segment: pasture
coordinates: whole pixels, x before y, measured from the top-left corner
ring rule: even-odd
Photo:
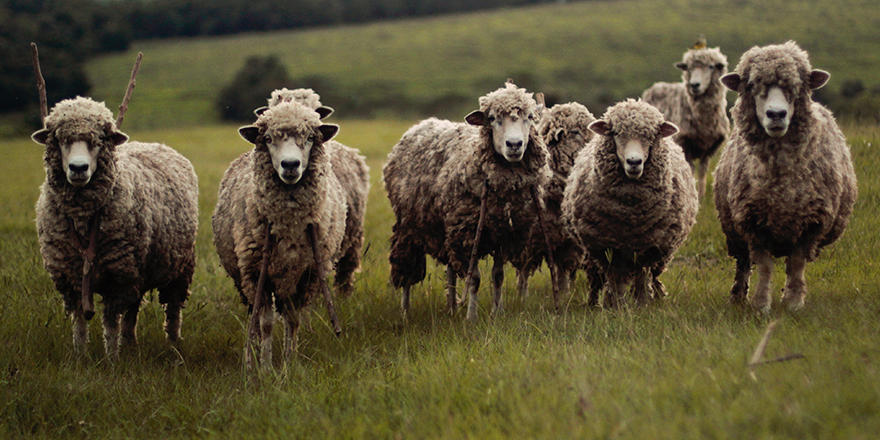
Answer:
[[[352,297],[336,299],[344,336],[335,339],[322,306],[313,307],[300,338],[299,354],[288,368],[258,377],[245,375],[241,361],[247,313],[213,250],[210,220],[219,179],[229,162],[248,147],[231,126],[129,132],[135,140],[159,140],[177,148],[194,163],[201,183],[197,271],[184,315],[183,342],[174,350],[164,344],[163,313],[152,293],[140,313],[139,346],[124,353],[115,366],[104,359],[99,319],[91,322],[88,360],[77,359],[72,350],[70,325],[59,297],[41,266],[32,210],[43,176],[40,147],[26,138],[0,142],[8,157],[0,166],[5,181],[0,191],[0,276],[3,282],[0,314],[0,436],[7,438],[608,438],[871,438],[880,428],[880,269],[877,264],[880,193],[880,127],[846,127],[860,181],[860,196],[847,234],[806,269],[809,286],[806,309],[794,316],[776,307],[769,318],[727,304],[733,270],[711,202],[704,202],[694,231],[663,279],[671,293],[667,299],[644,307],[610,311],[585,307],[586,281],[580,276],[562,314],[553,313],[546,267],[532,282],[532,295],[517,299],[512,269],[505,280],[506,311],[494,321],[488,317],[490,288],[482,284],[479,322],[470,325],[443,312],[443,269],[429,263],[428,279],[413,289],[412,318],[404,323],[399,310],[399,294],[388,286],[388,243],[393,217],[379,178],[386,153],[411,122],[342,120],[339,141],[358,147],[368,158],[372,180],[366,229],[369,248]],[[766,360],[798,353],[805,358],[748,368],[750,358],[770,321],[778,321],[764,356]],[[782,269],[778,264],[774,286],[781,289]]]

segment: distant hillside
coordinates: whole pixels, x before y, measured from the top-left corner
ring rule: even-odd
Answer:
[[[373,117],[416,118],[431,114],[458,119],[477,106],[477,98],[512,77],[519,85],[546,93],[551,102],[580,101],[600,115],[607,105],[627,97],[636,97],[654,81],[679,81],[680,72],[672,66],[699,35],[704,33],[711,47],[720,46],[734,68],[742,52],[753,46],[796,40],[810,53],[813,66],[832,72],[831,81],[818,98],[837,108],[850,110],[861,101],[873,102],[880,92],[880,4],[874,0],[635,0],[546,5],[498,11],[288,32],[277,32],[224,37],[135,42],[129,52],[92,60],[87,67],[95,97],[115,107],[122,97],[137,50],[145,55],[126,126],[138,128],[217,123],[219,116],[214,104],[219,90],[232,79],[248,56],[277,54],[294,80],[290,87],[313,86],[337,112],[334,118]]]

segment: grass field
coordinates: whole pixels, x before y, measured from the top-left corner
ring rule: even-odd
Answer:
[[[413,316],[406,324],[400,316],[398,294],[388,286],[388,242],[393,217],[379,179],[384,156],[410,123],[379,121],[343,121],[339,140],[361,149],[371,166],[372,184],[366,229],[369,248],[353,297],[336,300],[344,333],[339,340],[332,335],[323,307],[315,307],[301,336],[299,354],[288,368],[250,379],[240,365],[247,311],[220,267],[211,242],[210,219],[219,180],[229,162],[248,147],[232,126],[130,132],[134,139],[167,142],[191,159],[201,180],[197,271],[184,317],[184,339],[176,352],[163,343],[162,311],[152,294],[140,313],[140,345],[113,366],[104,359],[100,323],[93,320],[88,360],[78,360],[72,353],[70,323],[40,261],[32,212],[43,176],[40,147],[26,139],[0,141],[7,160],[0,162],[4,183],[0,190],[0,401],[0,438],[505,438],[874,438],[880,430],[880,261],[877,230],[880,225],[880,127],[847,127],[860,182],[860,196],[847,234],[806,270],[810,290],[805,311],[792,315],[775,309],[768,319],[726,304],[733,271],[711,203],[703,204],[696,228],[663,279],[672,295],[647,307],[609,311],[584,307],[585,281],[580,277],[562,315],[552,313],[546,269],[534,279],[531,297],[515,298],[512,271],[505,284],[507,310],[495,320],[488,319],[489,287],[482,286],[480,320],[472,325],[443,313],[443,272],[431,264],[427,281],[414,289]],[[798,353],[805,358],[748,368],[749,359],[770,321],[779,322],[767,346],[766,359]],[[777,293],[782,281],[781,265],[775,276]]]
[[[813,66],[832,72],[832,80],[823,92],[833,98],[847,81],[859,80],[868,90],[880,85],[880,41],[880,3],[873,0],[618,0],[573,2],[451,16],[360,25],[223,37],[135,42],[128,52],[93,60],[87,68],[93,87],[92,96],[116,106],[121,101],[137,51],[145,54],[127,124],[131,129],[214,124],[219,119],[214,100],[250,55],[278,55],[297,85],[318,83],[324,103],[338,109],[337,117],[392,117],[414,118],[429,114],[459,119],[476,107],[478,97],[500,86],[509,76],[530,90],[545,92],[550,102],[577,100],[598,114],[622,98],[637,96],[655,81],[679,81],[681,72],[672,66],[702,33],[711,47],[720,46],[733,70],[743,52],[753,46],[796,40],[810,53]]]

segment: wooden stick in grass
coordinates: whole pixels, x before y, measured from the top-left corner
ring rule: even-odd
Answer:
[[[128,105],[130,101],[133,90],[136,85],[136,78],[143,55],[143,53],[139,52],[136,59],[131,75],[129,83],[121,105],[119,107],[119,113],[116,122],[117,130],[121,127],[125,114],[128,109]]]
[[[768,326],[761,340],[755,350],[749,364],[750,367],[758,364],[763,356],[766,346],[773,331],[778,321],[773,320]]]
[[[308,228],[309,229],[312,243],[315,263],[317,270],[318,281],[321,285],[328,313],[336,336],[339,337],[342,332],[335,309],[329,287],[326,282],[326,275],[323,265],[323,259],[320,251],[317,228],[314,224],[310,224]]]
[[[475,282],[474,277],[478,270],[477,264],[478,262],[478,250],[482,235],[482,231],[484,227],[488,201],[488,182],[485,181],[481,193],[481,204],[478,222],[472,251],[468,267],[467,277],[465,283],[465,294],[469,299]],[[476,319],[475,308],[471,309],[470,303],[468,309],[468,320]]]
[[[45,129],[45,121],[48,115],[48,108],[46,92],[46,84],[41,72],[38,49],[36,43],[31,43],[33,62],[34,70],[36,78],[40,101],[41,121]]]

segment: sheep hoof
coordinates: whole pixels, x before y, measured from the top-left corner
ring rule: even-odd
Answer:
[[[804,307],[804,295],[791,294],[787,291],[783,297],[783,301],[785,304],[788,311],[793,313],[802,310]]]
[[[766,303],[753,302],[753,306],[756,311],[760,314],[766,316],[770,314],[771,308],[771,304],[768,300]]]
[[[748,301],[746,295],[740,294],[731,294],[729,298],[729,302],[734,305],[741,306],[747,305]]]

